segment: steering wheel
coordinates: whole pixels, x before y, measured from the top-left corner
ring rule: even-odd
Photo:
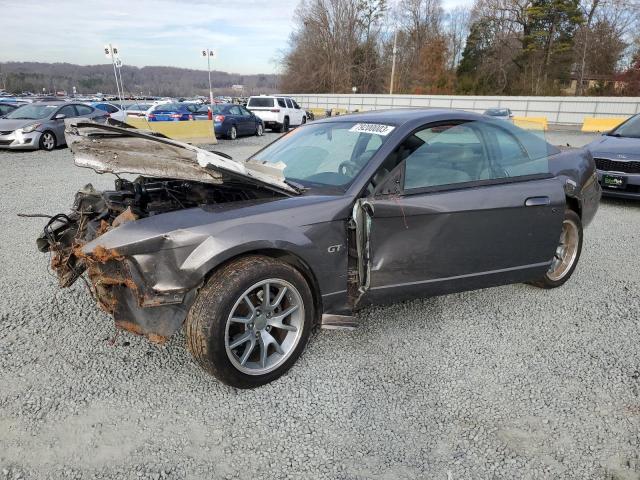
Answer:
[[[339,165],[338,169],[338,173],[345,176],[352,177],[358,172],[359,166],[355,163],[351,161],[344,161]]]

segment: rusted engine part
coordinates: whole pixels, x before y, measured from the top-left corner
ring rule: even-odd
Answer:
[[[49,220],[45,226],[43,232],[37,240],[38,249],[44,252],[51,251],[51,267],[56,273],[61,287],[69,287],[83,274],[86,268],[83,258],[77,255],[80,247],[102,233],[110,224],[106,221],[108,213],[105,207],[105,203],[100,193],[95,190],[92,185],[90,183],[76,193],[73,205],[69,214],[57,214]]]

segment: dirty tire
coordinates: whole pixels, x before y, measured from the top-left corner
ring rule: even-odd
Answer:
[[[314,305],[310,289],[305,279],[300,272],[288,264],[268,257],[253,255],[234,260],[218,269],[199,292],[186,320],[186,339],[187,347],[199,365],[223,383],[238,388],[254,388],[270,382],[280,377],[294,364],[306,345],[313,325]],[[237,369],[230,360],[225,345],[225,339],[227,320],[238,298],[255,283],[272,278],[282,279],[295,286],[301,296],[304,308],[304,318],[301,335],[297,344],[286,360],[274,370],[260,375],[247,374]]]
[[[39,145],[39,149],[47,151],[52,151],[55,147],[56,143],[56,138],[54,133],[50,131],[46,131],[40,136]]]
[[[529,283],[538,287],[547,289],[556,288],[564,284],[572,275],[580,258],[583,240],[583,230],[581,220],[579,216],[574,210],[566,209],[563,221],[563,227],[565,223],[570,223],[575,229],[576,238],[575,243],[575,255],[571,261],[564,270],[562,276],[559,278],[554,278],[553,271],[547,271],[541,279]]]

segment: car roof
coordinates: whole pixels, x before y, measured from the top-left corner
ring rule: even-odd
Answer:
[[[32,103],[31,105],[61,105],[72,104],[79,103],[77,102],[69,102],[63,101],[57,100],[59,101],[37,101]]]
[[[277,95],[254,95],[249,97],[249,99],[254,98],[294,98],[287,95],[279,95],[275,94]]]
[[[444,109],[415,109],[411,108],[401,109],[383,110],[379,110],[336,116],[314,121],[314,123],[319,123],[339,121],[353,121],[367,123],[381,123],[390,125],[399,126],[409,122],[420,121],[426,122],[451,119],[476,120],[481,120],[487,118],[482,115],[462,110]]]

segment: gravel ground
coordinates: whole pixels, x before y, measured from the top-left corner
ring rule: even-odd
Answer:
[[[0,249],[2,261],[0,308],[0,479],[140,479],[296,478],[367,479],[640,479],[640,276],[638,267],[640,203],[604,200],[593,224],[587,229],[582,259],[572,279],[562,288],[547,292],[527,285],[514,285],[368,309],[357,315],[363,326],[354,332],[318,331],[291,372],[276,382],[253,391],[239,391],[223,386],[196,366],[185,349],[183,333],[161,347],[124,332],[117,335],[111,319],[97,309],[81,283],[62,291],[47,270],[47,256],[36,252],[34,241],[44,220],[17,218],[17,212],[54,213],[68,209],[75,189],[90,181],[97,187],[111,187],[112,178],[74,167],[69,150],[49,152],[0,152]],[[269,134],[214,147],[240,157],[276,136]],[[580,143],[592,137],[562,133],[556,141]]]

